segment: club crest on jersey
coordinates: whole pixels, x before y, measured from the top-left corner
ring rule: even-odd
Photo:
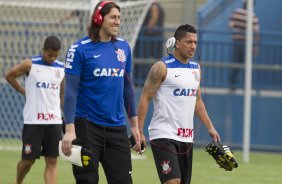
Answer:
[[[199,82],[200,79],[199,74],[197,71],[193,71],[192,74],[194,75],[194,79]]]
[[[25,144],[24,149],[24,153],[28,155],[32,153],[31,146],[31,144]]]
[[[168,174],[171,170],[171,166],[169,165],[170,161],[164,161],[161,163],[162,169],[162,173],[164,174]]]
[[[117,49],[115,52],[117,53],[117,57],[118,61],[123,62],[127,61],[126,60],[126,57],[124,53],[124,50],[122,49]]]

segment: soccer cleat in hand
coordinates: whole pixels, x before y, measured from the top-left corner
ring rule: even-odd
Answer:
[[[232,171],[233,168],[237,168],[238,167],[238,163],[235,158],[229,146],[225,145],[222,145],[218,142],[212,141],[206,146],[206,150],[215,160],[220,167],[221,168],[223,168],[228,171]]]

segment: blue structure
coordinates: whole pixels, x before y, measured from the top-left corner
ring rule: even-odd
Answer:
[[[242,6],[242,0],[211,0],[198,11],[199,35],[199,50],[201,54],[201,61],[208,67],[203,67],[203,80],[207,87],[226,89],[226,93],[217,94],[215,93],[206,95],[207,101],[207,108],[209,113],[220,133],[223,141],[241,147],[242,145],[243,123],[243,104],[244,98],[243,93],[237,93],[233,91],[228,92],[230,71],[233,67],[230,67],[231,62],[232,50],[231,32],[228,27],[228,21],[231,14],[234,9]],[[282,33],[278,32],[281,28],[282,12],[277,8],[282,6],[282,1],[269,0],[267,1],[256,1],[254,10],[260,21],[260,53],[257,59],[253,61],[253,87],[254,93],[252,97],[251,126],[251,149],[273,150],[277,150],[282,151],[282,71]],[[241,83],[237,86],[239,90],[237,92],[242,91],[244,84],[244,69],[244,64],[241,70]],[[198,135],[199,142],[210,138],[200,128]],[[269,94],[263,95],[266,90]],[[279,95],[273,95],[274,93]]]

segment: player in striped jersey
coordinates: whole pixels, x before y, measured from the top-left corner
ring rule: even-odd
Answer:
[[[233,47],[233,63],[244,63],[245,57],[245,41],[246,37],[247,17],[247,4],[246,0],[243,0],[243,4],[242,8],[238,8],[232,13],[230,18],[229,21],[229,26],[232,31]],[[257,56],[259,51],[258,43],[259,41],[259,31],[260,29],[259,24],[259,20],[255,13],[253,11],[253,16],[252,21],[253,25],[254,41],[254,56]],[[230,79],[231,87],[235,89],[235,85],[238,83],[239,77],[239,71],[238,69],[234,69],[231,74]]]
[[[132,171],[130,150],[128,142],[126,123],[126,118],[124,114],[125,109],[131,124],[131,131],[137,144],[136,151],[140,151],[140,141],[137,120],[137,112],[135,102],[135,96],[130,74],[131,72],[131,50],[129,44],[124,40],[117,37],[121,20],[120,13],[120,7],[115,3],[111,1],[103,1],[98,3],[93,14],[87,36],[79,40],[72,45],[67,53],[65,70],[66,76],[65,111],[66,131],[62,143],[62,151],[67,155],[71,155],[71,148],[72,142],[75,138],[79,139],[83,147],[91,150],[91,163],[85,167],[73,166],[73,173],[77,183],[85,183],[97,184],[99,180],[98,169],[99,161],[103,167],[108,183],[117,184],[131,184],[132,180],[131,175]]]
[[[63,93],[64,64],[56,59],[59,55],[61,47],[60,40],[54,36],[50,36],[45,39],[43,50],[43,54],[26,60],[10,69],[6,75],[7,82],[27,99],[23,111],[24,123],[22,139],[23,143],[22,152],[22,158],[17,166],[17,173],[16,184],[21,184],[32,166],[35,162],[41,155],[45,156],[45,161],[46,165],[44,174],[45,184],[52,184],[56,183],[57,177],[57,166],[58,144],[62,137],[62,127],[61,108]],[[25,87],[21,86],[16,79],[16,77],[25,76]]]
[[[149,126],[149,135],[151,146],[155,161],[156,166],[161,183],[166,184],[189,184],[191,180],[192,166],[192,158],[194,134],[194,126],[193,118],[195,113],[206,127],[214,140],[219,141],[220,139],[219,135],[215,129],[207,113],[203,102],[201,98],[200,85],[201,73],[199,64],[191,60],[196,50],[197,42],[197,38],[196,29],[190,25],[186,24],[178,27],[172,40],[172,44],[174,48],[174,52],[153,65],[146,80],[139,103],[138,110],[138,119],[141,141],[145,146],[146,142],[143,132],[144,123],[148,109],[150,100],[153,99],[154,107],[153,117]]]

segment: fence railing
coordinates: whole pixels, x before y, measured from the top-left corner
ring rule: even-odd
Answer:
[[[205,80],[205,84],[210,87],[224,87],[228,88],[231,87],[230,78],[233,70],[238,70],[238,83],[232,87],[242,88],[244,84],[244,62],[240,63],[233,63],[232,58],[234,54],[233,45],[231,38],[231,32],[227,30],[208,30],[204,29],[202,30],[198,30],[198,45],[197,52],[194,59],[202,65],[203,72],[203,77]],[[263,31],[260,33],[259,54],[254,58],[252,67],[253,69],[253,88],[258,89],[282,89],[282,33]],[[142,55],[133,59],[134,63],[133,73],[134,81],[136,86],[143,86],[145,80],[152,64],[161,59],[156,57],[147,57]],[[164,43],[166,38],[163,41],[158,38],[150,37],[150,42],[153,43],[160,42]],[[150,47],[150,52],[156,52],[164,48],[163,46],[161,47]],[[136,52],[145,52],[149,49],[145,47],[138,49],[142,50]],[[165,29],[166,32],[172,34],[172,29]],[[140,37],[141,42],[144,37]],[[163,55],[166,55],[164,50]]]

